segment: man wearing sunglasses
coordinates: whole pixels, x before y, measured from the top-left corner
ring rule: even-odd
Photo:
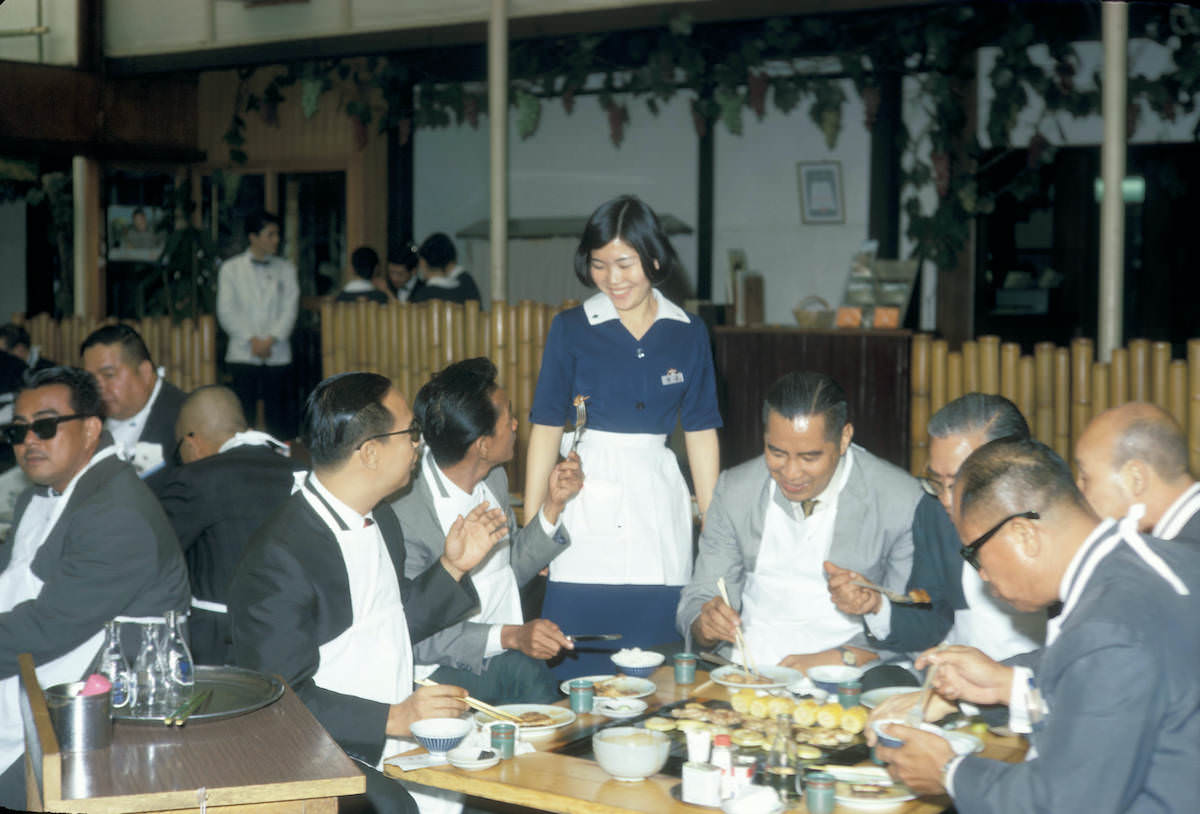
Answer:
[[[1008,705],[1012,730],[1029,733],[1031,747],[1025,763],[1009,764],[974,756],[956,757],[944,738],[898,724],[888,730],[904,744],[896,750],[877,746],[877,756],[889,764],[889,772],[920,794],[950,793],[958,810],[966,812],[1192,812],[1200,793],[1200,689],[1195,678],[1200,649],[1200,555],[1194,547],[1156,540],[1138,533],[1136,516],[1100,521],[1078,489],[1067,463],[1040,442],[997,440],[978,449],[963,463],[954,485],[955,525],[966,544],[964,555],[998,594],[1020,609],[1036,610],[1061,600],[1063,611],[1048,625],[1046,647],[1032,658],[1012,659],[1013,666],[996,662],[974,649],[959,646],[925,652],[916,666],[938,665],[932,685],[943,700]],[[953,707],[944,702],[929,704],[925,717],[938,719]]]
[[[1002,396],[971,392],[942,406],[929,420],[929,458],[922,484],[928,494],[917,506],[913,524],[914,549],[913,566],[906,590],[923,589],[930,595],[931,605],[896,605],[878,593],[853,585],[860,575],[828,563],[829,589],[836,605],[845,613],[861,615],[871,640],[881,648],[913,654],[944,641],[976,647],[998,660],[1041,647],[1045,636],[1046,613],[1019,611],[989,592],[975,570],[965,566],[960,541],[951,521],[953,512],[952,491],[959,468],[970,453],[988,441],[1004,437],[1029,438],[1029,427],[1016,405]]]
[[[186,568],[172,529],[152,493],[118,457],[102,422],[103,404],[93,378],[81,369],[58,367],[36,372],[17,395],[12,422],[2,427],[3,439],[13,445],[19,466],[36,486],[23,493],[16,504],[13,529],[0,550],[0,769],[0,805],[16,809],[26,808],[21,756],[24,748],[18,702],[17,655],[32,653],[43,685],[75,681],[83,674],[102,643],[104,624],[116,617],[162,617],[167,610],[186,611],[189,596]]]
[[[90,334],[81,345],[82,366],[96,378],[104,403],[106,416],[105,425],[115,444],[144,478],[173,466],[174,425],[186,394],[159,376],[142,337],[130,327],[118,324],[103,327]]]
[[[445,539],[444,553],[413,579],[405,576],[404,533],[386,498],[409,482],[420,448],[420,430],[405,399],[384,376],[362,372],[337,375],[320,383],[306,400],[301,437],[313,460],[312,472],[297,473],[294,493],[255,534],[237,569],[229,594],[234,660],[239,665],[282,676],[344,750],[366,766],[367,796],[377,811],[417,811],[405,788],[381,775],[382,757],[404,751],[402,744],[387,739],[408,735],[413,721],[431,717],[458,717],[464,710],[464,689],[448,685],[424,686],[414,692],[412,644],[474,613],[480,600],[468,573],[508,531],[503,512],[482,504],[455,521]]]

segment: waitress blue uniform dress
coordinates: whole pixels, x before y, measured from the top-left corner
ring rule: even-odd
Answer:
[[[652,289],[658,305],[655,322],[639,341],[619,321],[618,312],[604,293],[597,293],[581,305],[558,314],[550,326],[530,419],[540,425],[561,426],[574,419],[574,396],[587,396],[588,423],[578,448],[585,479],[582,491],[567,505],[562,518],[573,544],[551,563],[542,616],[556,622],[565,633],[624,633],[619,642],[581,645],[554,670],[561,677],[611,672],[610,654],[623,647],[653,647],[679,639],[673,620],[682,586],[690,580],[692,569],[692,515],[690,494],[666,438],[679,421],[688,432],[720,428],[710,339],[705,325]],[[563,440],[564,455],[572,441],[568,434]]]

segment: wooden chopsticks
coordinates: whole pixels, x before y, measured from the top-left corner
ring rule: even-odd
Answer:
[[[746,644],[742,628],[740,624],[735,628],[736,643],[741,657],[742,665],[748,674],[758,677],[763,677],[758,671]],[[724,578],[718,577],[717,586],[724,602],[731,608],[733,608],[728,595]]]
[[[518,716],[493,706],[468,695],[462,699],[468,706],[473,708],[497,719],[517,724],[523,723]],[[423,686],[438,686],[438,682],[427,679],[419,679],[414,682]]]

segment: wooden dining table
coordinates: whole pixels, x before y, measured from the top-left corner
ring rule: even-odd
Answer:
[[[681,779],[660,774],[635,783],[615,780],[593,760],[554,752],[585,730],[609,721],[601,715],[579,714],[576,721],[541,738],[529,740],[537,751],[500,762],[495,768],[467,772],[447,765],[404,771],[390,764],[384,766],[386,775],[413,783],[459,792],[469,796],[561,814],[619,814],[623,812],[643,812],[647,814],[700,814],[709,809],[680,802],[671,792]],[[651,710],[684,699],[729,699],[728,688],[708,681],[708,674],[698,669],[694,684],[676,685],[671,666],[660,667],[652,676],[657,692],[643,699]],[[1021,760],[1025,752],[1025,741],[1017,736],[984,735],[984,757],[1013,762]],[[886,809],[889,814],[934,814],[946,810],[952,803],[947,796],[918,798]],[[808,812],[802,801],[794,798],[788,812]],[[838,805],[836,814],[852,814],[863,810]]]

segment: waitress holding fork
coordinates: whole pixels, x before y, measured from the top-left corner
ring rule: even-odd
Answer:
[[[621,196],[600,206],[588,221],[575,256],[575,273],[582,283],[599,291],[579,306],[558,314],[551,324],[533,402],[525,484],[526,517],[534,517],[544,500],[548,473],[572,442],[563,438],[563,425],[575,416],[575,397],[586,397],[587,425],[577,449],[585,475],[584,487],[562,514],[573,544],[551,563],[543,614],[568,632],[591,633],[597,624],[624,635],[616,647],[652,647],[677,640],[673,619],[679,595],[692,572],[692,511],[688,488],[665,439],[679,421],[685,432],[687,454],[701,517],[707,508],[720,469],[716,429],[722,425],[717,405],[711,346],[705,324],[664,297],[655,287],[680,269],[680,261],[653,211],[635,196]],[[555,671],[564,676],[610,671],[608,653],[576,650]]]

